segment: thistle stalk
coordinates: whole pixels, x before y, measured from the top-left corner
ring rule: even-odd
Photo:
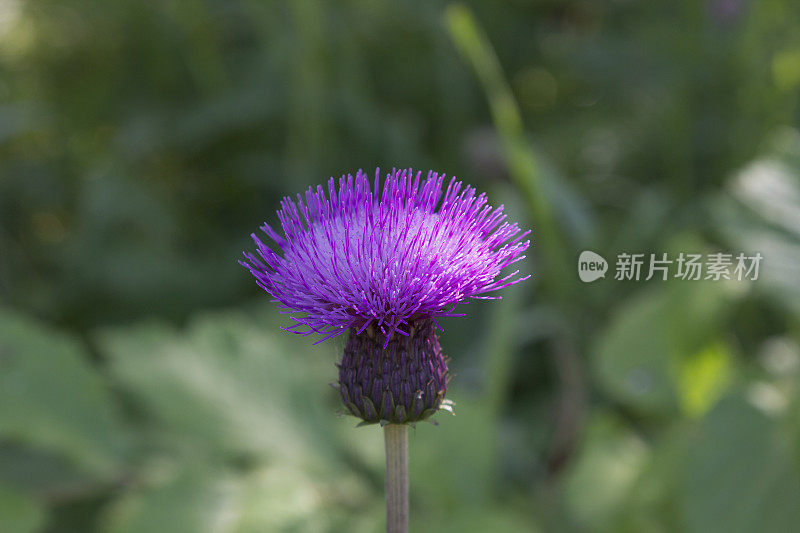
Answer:
[[[386,471],[385,477],[387,533],[407,533],[409,520],[408,477],[408,424],[387,424],[384,428],[385,437]]]

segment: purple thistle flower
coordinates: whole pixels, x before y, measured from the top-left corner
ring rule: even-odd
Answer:
[[[266,224],[260,229],[278,245],[283,254],[279,255],[253,234],[258,254],[245,253],[246,261],[239,261],[256,277],[258,284],[289,312],[305,312],[305,317],[291,317],[298,323],[285,329],[305,335],[315,333],[324,336],[319,342],[355,327],[361,332],[372,324],[389,338],[395,332],[405,336],[411,319],[423,317],[464,316],[453,312],[455,305],[467,298],[475,298],[528,278],[515,278],[517,271],[497,280],[502,268],[523,258],[530,241],[522,241],[529,233],[506,221],[502,206],[492,210],[483,194],[453,178],[442,192],[444,177],[430,171],[425,179],[409,170],[390,172],[380,195],[378,169],[373,189],[364,172],[340,177],[338,191],[333,177],[328,181],[327,194],[321,185],[307,190],[304,202],[300,194],[296,202],[285,196],[278,212],[284,235],[280,235]]]
[[[280,250],[280,255],[253,234],[258,254],[244,253],[246,260],[239,262],[254,275],[258,283],[288,313],[297,312],[303,315],[290,317],[297,323],[284,329],[303,335],[318,334],[321,341],[351,330],[340,370],[340,392],[349,410],[369,422],[384,420],[400,423],[425,419],[440,406],[446,386],[447,370],[433,327],[436,317],[464,316],[454,312],[456,306],[467,298],[499,298],[485,294],[524,280],[517,270],[501,278],[500,273],[507,266],[522,259],[530,243],[517,225],[507,222],[502,206],[492,209],[485,196],[451,177],[443,191],[445,176],[431,171],[423,180],[421,172],[392,170],[380,189],[380,169],[375,170],[374,186],[361,170],[338,180],[330,179],[326,191],[321,185],[294,200],[284,197],[279,214],[283,236],[266,224],[260,228]]]

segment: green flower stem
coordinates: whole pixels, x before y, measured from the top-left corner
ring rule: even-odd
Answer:
[[[386,491],[386,499],[387,533],[407,533],[409,520],[408,477],[408,426],[404,424],[389,424],[384,427],[385,437],[386,469],[385,481]]]

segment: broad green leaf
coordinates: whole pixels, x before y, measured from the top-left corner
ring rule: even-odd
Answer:
[[[746,166],[729,181],[727,195],[721,195],[713,205],[716,224],[723,236],[736,247],[736,252],[746,252],[749,257],[759,252],[763,256],[757,281],[751,283],[754,290],[771,296],[794,311],[800,310],[800,288],[796,281],[800,275],[800,131],[786,128],[774,135],[761,157]]]
[[[170,472],[168,467],[162,467],[162,471],[150,472],[152,478],[146,481],[146,486],[131,491],[111,507],[105,517],[105,530],[111,533],[147,533],[159,531],[174,533],[231,532],[230,524],[231,514],[235,512],[233,505],[233,489],[229,475],[221,474],[214,475],[200,471],[184,471]]]
[[[4,486],[0,484],[0,530],[4,533],[33,533],[41,530],[46,518],[46,512],[37,501],[25,494]]]
[[[111,373],[145,411],[147,428],[166,439],[172,459],[166,467],[157,462],[140,487],[136,487],[108,509],[107,522],[112,532],[166,531],[237,532],[286,531],[374,531],[376,522],[371,510],[381,507],[379,495],[353,467],[353,463],[377,470],[382,469],[382,441],[379,427],[355,428],[355,418],[336,418],[336,394],[329,385],[336,375],[333,351],[336,341],[315,348],[309,340],[286,334],[259,313],[215,312],[196,319],[183,331],[154,324],[104,330],[97,335],[101,349],[109,356]],[[378,460],[362,461],[361,452]],[[203,457],[203,466],[196,465],[196,457]]]
[[[680,490],[684,482],[687,444],[687,435],[694,421],[683,420],[658,434],[658,438],[653,440],[648,459],[639,469],[635,482],[630,485],[624,497],[624,502],[617,509],[609,531],[665,533],[682,530],[682,503]]]
[[[331,531],[379,531],[384,523],[384,503],[381,491],[376,491],[351,472],[341,471],[334,475],[316,470],[308,471],[295,468],[290,465],[276,463],[256,470],[237,480],[236,491],[236,507],[239,513],[233,523],[233,530],[237,533],[256,533],[268,531],[326,532]]]
[[[688,447],[683,494],[687,531],[707,533],[731,533],[757,531],[764,533],[794,531],[800,521],[800,487],[796,459],[792,454],[779,420],[768,416],[739,397],[731,397],[722,401],[710,412],[697,429]]]
[[[330,471],[312,469],[307,471],[290,463],[274,462],[268,465],[260,465],[240,475],[217,466],[186,463],[182,465],[162,463],[151,465],[144,481],[109,506],[104,516],[104,529],[110,533],[148,533],[154,531],[197,533],[258,533],[266,531],[329,532],[338,531],[377,531],[383,520],[383,500],[360,477],[346,472],[334,476]]]
[[[570,514],[582,527],[596,531],[611,530],[611,521],[627,503],[628,495],[648,457],[649,451],[644,442],[612,415],[600,412],[595,414],[590,422],[580,450],[566,474],[564,485],[564,500]]]
[[[646,413],[663,414],[676,411],[680,403],[679,396],[681,369],[686,361],[713,340],[735,294],[727,283],[720,282],[669,282],[643,292],[624,302],[598,340],[594,363],[601,387],[616,400],[625,403],[629,408]]]
[[[125,436],[111,397],[100,374],[91,366],[83,346],[73,338],[8,311],[0,310],[0,435],[9,440],[51,453],[60,454],[93,473],[108,476],[117,468],[125,446]]]
[[[317,447],[318,436],[329,431],[338,405],[331,401],[336,395],[328,384],[336,378],[335,358],[330,351],[333,343],[314,347],[309,339],[298,339],[267,322],[262,323],[242,313],[214,313],[195,320],[185,333],[155,324],[105,330],[98,334],[99,345],[110,360],[110,373],[139,401],[158,423],[158,429],[172,436],[174,444],[206,450],[263,455],[279,454],[285,459],[314,458],[318,452],[329,453],[324,446]]]

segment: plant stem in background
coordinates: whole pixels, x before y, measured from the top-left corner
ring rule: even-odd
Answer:
[[[386,469],[385,473],[387,533],[404,533],[408,532],[409,514],[408,485],[408,426],[404,424],[389,424],[384,427],[385,437]]]
[[[543,268],[537,275],[547,283],[546,288],[565,301],[570,301],[566,294],[575,288],[574,277],[567,274],[571,271],[569,253],[557,227],[548,192],[544,183],[544,169],[533,152],[526,137],[521,115],[516,101],[503,73],[500,63],[488,38],[478,23],[469,7],[457,3],[447,6],[444,15],[445,25],[458,51],[471,66],[482,84],[487,97],[494,124],[503,146],[512,182],[521,190],[531,210],[536,231],[538,247],[541,251]]]
[[[545,169],[527,139],[520,111],[511,88],[505,78],[501,65],[488,37],[467,5],[455,3],[445,9],[444,22],[456,47],[465,60],[470,64],[482,85],[486,94],[494,124],[503,146],[511,180],[525,196],[533,218],[543,267],[537,274],[542,281],[542,288],[565,316],[565,324],[571,323],[570,316],[575,317],[573,302],[578,302],[576,278],[571,272],[570,257],[573,253],[558,227],[546,181]],[[553,350],[552,355],[562,388],[554,431],[554,441],[548,456],[548,463],[551,473],[562,466],[574,450],[579,425],[586,411],[586,404],[583,392],[583,364],[576,350],[567,326],[556,331],[552,340],[557,349]],[[502,360],[494,365],[496,369],[490,382],[497,396],[486,395],[493,399],[498,410],[502,399],[500,391],[507,390],[506,381],[511,377],[506,373],[511,366]],[[499,326],[492,329],[499,338],[504,328]]]

